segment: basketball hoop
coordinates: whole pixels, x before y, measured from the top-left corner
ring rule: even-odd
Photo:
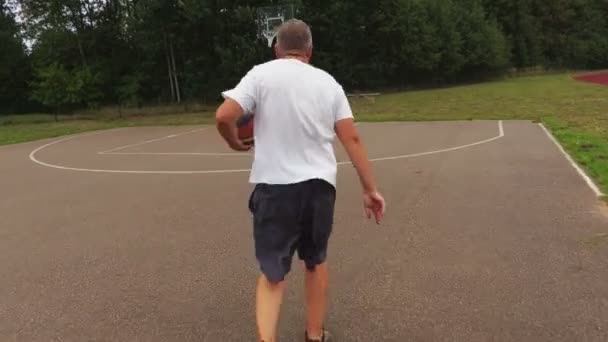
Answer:
[[[280,25],[286,21],[295,18],[295,6],[292,4],[286,4],[284,5],[261,7],[257,9],[257,14],[258,38],[262,38],[267,40],[269,49],[271,48],[273,42],[277,35],[277,31]]]

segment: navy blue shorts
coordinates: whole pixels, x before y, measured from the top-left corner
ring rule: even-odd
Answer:
[[[257,184],[249,199],[249,208],[253,215],[255,250],[256,257],[262,271],[271,282],[278,282],[284,280],[291,268],[292,259],[296,250],[308,269],[312,270],[326,261],[328,242],[332,231],[336,193],[335,188],[329,183],[323,180],[316,179],[303,182],[286,185]]]

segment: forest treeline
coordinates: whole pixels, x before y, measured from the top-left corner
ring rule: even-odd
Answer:
[[[235,84],[249,68],[272,57],[272,52],[256,33],[256,8],[280,2],[233,0],[0,0],[0,114],[33,111],[68,111],[79,108],[114,105],[164,104],[185,101],[209,101],[217,99],[220,91]],[[296,0],[297,16],[311,24],[314,37],[314,64],[330,72],[348,89],[375,89],[469,81],[504,73],[513,68],[535,67],[588,69],[608,67],[608,0]]]

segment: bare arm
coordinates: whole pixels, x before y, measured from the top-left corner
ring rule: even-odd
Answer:
[[[237,120],[244,112],[240,105],[235,101],[229,98],[224,101],[224,103],[217,109],[216,116],[216,124],[218,131],[231,148],[238,151],[244,151],[248,150],[252,147],[243,143],[238,137]]]
[[[338,138],[344,147],[350,159],[357,171],[364,192],[369,193],[376,192],[377,190],[376,184],[372,173],[371,164],[368,159],[367,154],[356,128],[352,119],[345,119],[336,122],[336,133]]]
[[[369,160],[365,149],[352,119],[344,119],[336,122],[336,133],[340,141],[344,147],[350,159],[357,171],[363,189],[364,205],[367,216],[369,219],[373,214],[378,224],[383,219],[385,211],[385,201],[381,194],[378,192],[375,180],[372,171],[371,164]]]

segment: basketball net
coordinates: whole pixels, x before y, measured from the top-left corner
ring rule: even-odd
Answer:
[[[268,47],[271,48],[273,42],[277,35],[277,31],[280,25],[286,21],[295,18],[295,6],[291,4],[263,7],[257,8],[257,18],[256,22],[258,27],[258,38],[264,38],[268,43]]]

